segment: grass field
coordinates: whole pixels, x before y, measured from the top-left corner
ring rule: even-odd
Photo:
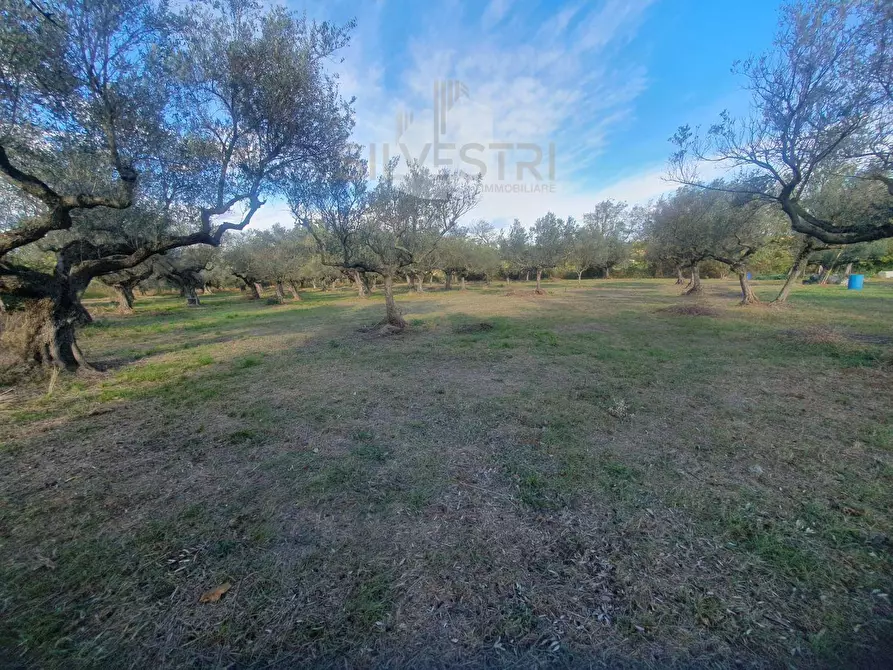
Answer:
[[[56,380],[50,396],[44,377],[0,397],[0,655],[12,667],[424,667],[533,666],[888,667],[893,649],[893,283],[872,282],[859,294],[840,287],[801,287],[787,308],[738,308],[735,283],[707,280],[704,300],[682,299],[670,280],[547,283],[548,296],[532,296],[529,284],[397,296],[411,329],[390,338],[359,332],[384,316],[381,295],[365,301],[348,292],[306,292],[304,301],[280,306],[249,302],[237,293],[212,295],[191,311],[173,296],[140,298],[135,316],[116,317],[97,299],[88,306],[100,317],[80,335],[84,350],[105,372]],[[228,582],[232,587],[217,603],[199,603],[202,593]],[[756,292],[768,300],[779,286],[766,282]]]

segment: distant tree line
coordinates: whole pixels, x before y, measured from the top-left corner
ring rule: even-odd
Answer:
[[[751,96],[751,113],[738,119],[725,112],[709,129],[681,126],[674,136],[668,176],[681,186],[675,193],[643,206],[605,199],[577,220],[550,212],[534,221],[515,221],[504,229],[470,218],[482,195],[481,177],[409,162],[400,174],[393,160],[373,184],[361,148],[351,141],[355,113],[326,67],[347,44],[353,25],[318,23],[260,0],[197,0],[187,3],[139,0],[0,0],[0,313],[0,343],[26,359],[67,369],[89,366],[77,344],[76,327],[92,319],[80,300],[91,281],[108,287],[123,313],[131,310],[141,287],[174,287],[191,306],[216,287],[239,285],[254,300],[269,286],[275,302],[300,298],[303,289],[351,281],[360,297],[380,288],[386,300],[381,328],[402,329],[406,324],[394,297],[394,286],[404,281],[417,292],[437,276],[447,289],[466,287],[468,280],[533,280],[541,293],[543,277],[559,275],[613,277],[617,271],[673,277],[691,293],[700,292],[702,273],[737,276],[743,304],[757,301],[748,277],[758,267],[787,278],[777,300],[783,301],[811,264],[825,282],[835,268],[880,267],[892,260],[889,239],[893,237],[893,5],[885,0],[804,0],[784,5],[774,47],[735,66]],[[293,219],[266,230],[245,230],[270,197],[288,202]],[[713,164],[726,170],[723,179],[704,179],[704,167]]]

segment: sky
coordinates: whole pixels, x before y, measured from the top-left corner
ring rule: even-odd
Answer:
[[[380,171],[386,156],[405,156],[474,173],[484,172],[485,193],[469,219],[485,218],[502,228],[518,217],[526,226],[548,211],[579,218],[606,197],[640,204],[676,188],[664,179],[666,160],[673,148],[668,139],[680,124],[709,125],[724,108],[738,114],[747,111],[747,95],[731,68],[734,62],[770,47],[777,20],[778,0],[581,0],[554,1],[498,0],[420,2],[416,0],[288,0],[288,6],[313,18],[341,23],[357,20],[351,43],[330,66],[337,73],[344,96],[355,98],[356,120],[354,140],[364,145],[373,170]],[[256,215],[256,226],[292,222],[286,207],[274,200]]]

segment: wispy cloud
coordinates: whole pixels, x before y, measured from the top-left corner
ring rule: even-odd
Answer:
[[[499,23],[507,14],[512,3],[511,0],[491,0],[483,13],[482,21],[482,25],[486,30]]]
[[[461,81],[467,93],[451,107],[447,131],[439,141],[459,143],[533,143],[546,153],[554,146],[555,192],[526,194],[487,193],[473,216],[501,221],[539,216],[550,209],[562,214],[582,214],[612,188],[593,184],[592,174],[616,130],[629,126],[634,121],[636,100],[648,86],[648,73],[636,50],[629,48],[653,0],[615,0],[570,2],[544,18],[543,8],[510,0],[491,0],[479,11],[455,0],[414,6],[410,17],[381,0],[360,6],[357,30],[343,62],[336,66],[344,94],[356,97],[357,121],[354,138],[362,144],[379,148],[376,155],[380,167],[383,145],[388,144],[392,157],[397,152],[397,113],[412,113],[412,127],[399,139],[410,146],[415,157],[432,139],[435,118],[433,99],[435,82],[449,80]],[[623,193],[658,193],[659,183],[652,178],[653,166],[646,166],[641,176],[625,178],[615,197],[634,200]],[[271,202],[257,219],[260,225],[284,218],[282,207]],[[504,154],[506,179],[515,179],[514,159],[530,157],[515,151]],[[496,151],[487,155],[488,181],[497,178]]]

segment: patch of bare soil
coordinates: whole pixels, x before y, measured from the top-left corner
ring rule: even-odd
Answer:
[[[719,311],[706,305],[700,304],[683,304],[679,305],[675,305],[658,310],[658,312],[678,315],[693,316],[704,316],[715,317],[720,315]]]
[[[459,326],[454,330],[458,334],[469,334],[489,331],[493,329],[493,325],[487,322],[479,322],[481,323],[464,324]]]

